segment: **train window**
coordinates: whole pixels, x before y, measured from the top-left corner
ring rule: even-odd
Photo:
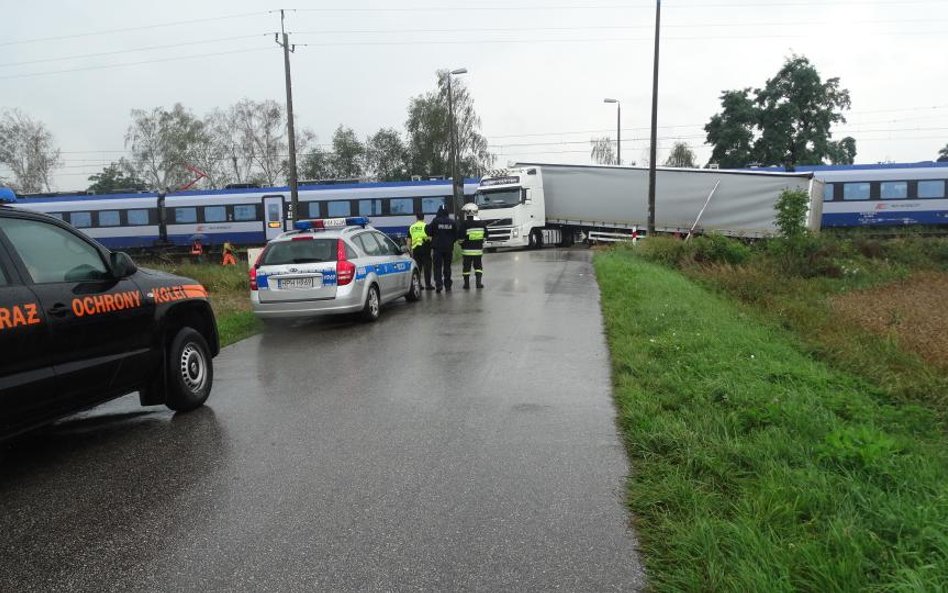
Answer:
[[[378,199],[370,199],[366,200],[358,200],[359,216],[378,216],[382,214],[382,201]]]
[[[321,218],[320,211],[320,202],[310,202],[308,205],[308,216],[311,218],[317,218],[315,219]]]
[[[100,211],[98,215],[98,223],[100,227],[109,227],[120,226],[120,213],[116,210],[111,210],[109,211]]]
[[[88,228],[92,226],[92,217],[91,212],[72,212],[70,215],[70,223],[77,228]]]
[[[867,200],[870,196],[870,183],[845,183],[843,186],[843,196],[844,200]]]
[[[939,180],[935,181],[918,181],[918,198],[945,198],[945,181]]]
[[[175,213],[174,220],[176,224],[182,224],[197,223],[197,209],[194,207],[180,207],[174,209]]]
[[[212,222],[226,222],[227,219],[225,206],[208,206],[204,208],[204,221],[209,223]]]
[[[425,214],[434,214],[438,212],[439,207],[446,204],[446,198],[440,197],[435,198],[422,198],[422,212]],[[832,199],[832,192],[830,192],[830,199]]]
[[[253,221],[257,220],[257,211],[255,205],[237,205],[233,207],[234,213],[234,221]]]
[[[133,209],[127,211],[128,224],[131,226],[144,226],[149,224],[149,217],[148,210],[144,209]]]
[[[331,201],[327,203],[327,217],[346,217],[351,215],[351,207],[349,201]]]
[[[908,182],[883,182],[881,185],[881,190],[880,195],[883,200],[902,199],[906,199],[908,194]]]
[[[409,198],[399,199],[390,199],[390,213],[393,215],[413,214],[413,199]]]

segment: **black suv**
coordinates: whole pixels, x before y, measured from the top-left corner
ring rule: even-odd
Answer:
[[[204,288],[193,280],[137,267],[126,253],[112,252],[60,220],[48,216],[0,205],[0,440],[71,413],[138,390],[142,405],[164,404],[176,411],[187,411],[203,405],[210,392],[213,379],[212,359],[220,351],[215,319]]]

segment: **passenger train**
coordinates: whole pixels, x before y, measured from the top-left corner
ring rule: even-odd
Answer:
[[[110,248],[144,249],[162,245],[188,246],[196,236],[207,245],[219,245],[226,241],[239,245],[260,245],[289,229],[290,192],[286,187],[175,192],[166,196],[153,193],[28,197],[19,199],[15,206],[50,214],[71,223]],[[810,172],[825,184],[822,227],[843,227],[922,225],[948,225],[948,163],[927,163],[836,166],[798,166],[797,172]],[[373,225],[392,236],[404,236],[419,212],[431,218],[442,204],[453,211],[451,181],[428,181],[318,185],[303,184],[298,190],[302,218],[370,217]],[[464,196],[473,196],[479,180],[465,179]]]
[[[226,241],[236,245],[259,245],[290,229],[290,193],[287,187],[190,191],[162,195],[151,193],[88,195],[67,195],[19,199],[15,206],[46,213],[66,221],[90,235],[109,248],[142,249],[163,245],[188,246],[198,236],[205,245],[219,245]],[[404,236],[418,213],[432,217],[442,204],[453,211],[451,180],[386,183],[357,183],[341,185],[300,185],[299,192],[301,218],[369,217],[375,227],[392,236]],[[464,194],[473,196],[477,186],[477,180],[465,180]]]
[[[822,221],[823,228],[842,227],[925,225],[948,225],[948,162],[921,162],[921,163],[831,166],[797,166],[796,172],[812,172],[816,178],[824,182],[824,197]]]

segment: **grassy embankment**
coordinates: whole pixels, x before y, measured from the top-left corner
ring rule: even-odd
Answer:
[[[847,299],[864,297],[869,289],[892,295],[892,280],[917,285],[917,273],[937,277],[948,263],[944,242],[860,248],[854,242],[826,240],[806,254],[805,261],[789,261],[785,255],[708,241],[696,248],[657,240],[634,252],[621,249],[597,255],[596,265],[601,287],[621,425],[633,467],[628,489],[652,588],[657,591],[942,591],[948,581],[948,455],[944,437],[946,361],[921,356],[901,337],[919,333],[899,326],[908,318],[895,315],[883,330],[868,322]],[[682,268],[683,273],[645,261],[646,257]]]
[[[246,263],[241,261],[235,266],[222,266],[212,263],[197,264],[185,263],[176,265],[144,261],[141,266],[157,269],[195,279],[207,288],[211,305],[215,312],[222,347],[231,344],[261,331],[262,327],[251,311],[249,296],[249,284]]]

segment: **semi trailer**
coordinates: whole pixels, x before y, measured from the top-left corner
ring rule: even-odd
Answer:
[[[578,240],[607,241],[626,240],[643,231],[648,221],[648,168],[516,163],[510,169],[481,178],[475,196],[481,218],[489,222],[486,248],[527,247],[536,248],[547,244],[568,245]],[[787,189],[802,190],[810,197],[806,226],[813,231],[819,230],[822,211],[823,187],[810,173],[785,173],[699,169],[658,168],[656,183],[655,231],[659,232],[716,233],[735,237],[760,238],[776,235],[776,203],[782,191]]]

